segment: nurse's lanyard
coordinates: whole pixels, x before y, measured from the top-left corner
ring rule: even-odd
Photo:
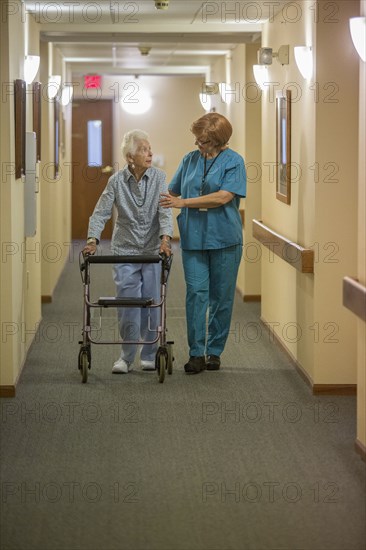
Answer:
[[[204,159],[204,172],[201,183],[199,194],[201,196],[203,195],[203,191],[206,183],[206,178],[209,172],[217,159],[220,155],[222,151],[220,151],[208,168],[209,169],[206,169],[207,165],[207,157],[205,154]],[[205,208],[199,208],[199,211],[206,211],[209,209]]]

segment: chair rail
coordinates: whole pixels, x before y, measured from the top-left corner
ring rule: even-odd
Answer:
[[[314,250],[305,248],[298,244],[291,241],[285,237],[279,234],[267,226],[261,221],[253,219],[253,236],[262,244],[271,250],[272,252],[302,273],[314,273]]]
[[[343,305],[364,321],[366,321],[366,287],[362,284],[355,278],[347,276],[343,278]]]

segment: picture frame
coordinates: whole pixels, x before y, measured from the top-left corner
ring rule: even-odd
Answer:
[[[26,128],[26,82],[21,79],[16,79],[14,82],[14,105],[15,127],[15,175],[16,179],[25,176],[25,150]]]
[[[276,198],[286,204],[291,205],[291,89],[284,92],[280,91],[276,93]]]
[[[54,179],[57,179],[59,175],[60,155],[60,104],[59,100],[56,96],[54,99]]]
[[[38,163],[41,159],[41,82],[34,82],[32,88],[33,96],[32,94],[33,104],[33,131],[36,133],[37,145],[36,159]]]

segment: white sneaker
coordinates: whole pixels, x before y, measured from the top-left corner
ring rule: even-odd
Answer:
[[[131,369],[132,371],[132,364],[121,358],[119,358],[114,364],[112,369],[112,373],[128,373]]]
[[[141,360],[141,364],[142,370],[146,371],[150,371],[155,370],[155,360],[151,361],[145,360]]]

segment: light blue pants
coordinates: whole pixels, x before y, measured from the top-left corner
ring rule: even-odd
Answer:
[[[186,313],[188,342],[191,356],[216,355],[220,356],[225,346],[230,327],[237,275],[242,253],[242,245],[235,245],[227,248],[207,250],[182,250],[182,257],[186,283]],[[205,321],[208,310],[208,323]]]
[[[156,304],[160,299],[161,263],[155,264],[117,264],[113,266],[113,278],[116,285],[116,297],[127,298],[138,298],[143,297],[148,298],[153,297]],[[160,308],[117,308],[120,332],[122,340],[143,340],[147,342],[152,341],[156,338],[160,312]],[[146,344],[142,345],[141,354],[141,359],[150,361],[155,360],[155,356],[158,346],[158,342],[154,344]],[[122,348],[121,357],[132,364],[135,357],[137,349],[137,344],[122,344]]]

